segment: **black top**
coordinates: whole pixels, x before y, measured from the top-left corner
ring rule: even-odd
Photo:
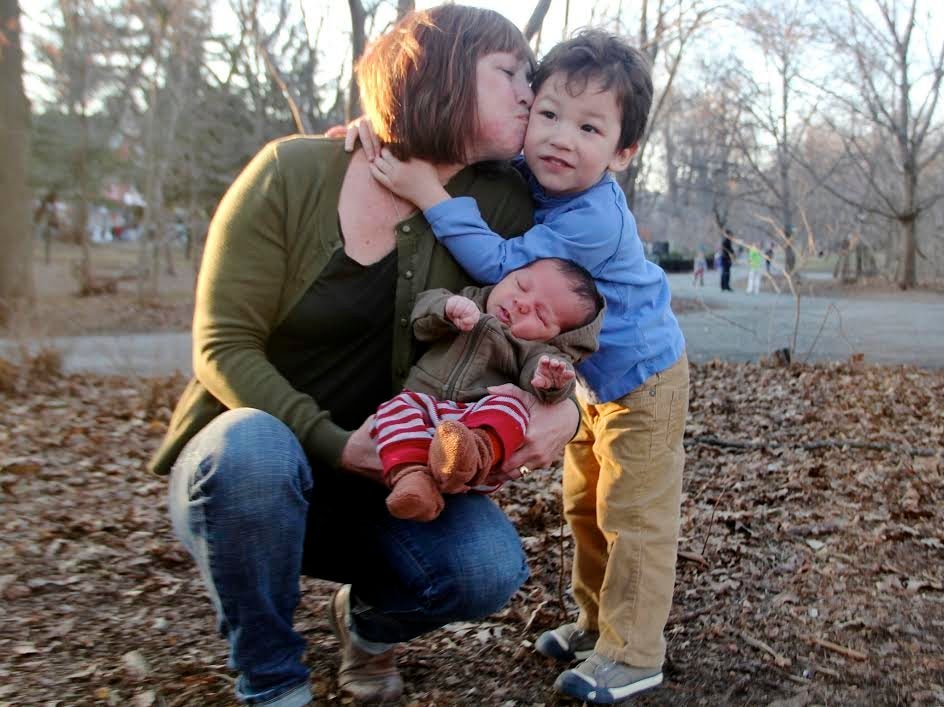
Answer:
[[[397,253],[396,248],[378,262],[365,266],[351,259],[342,249],[338,249],[317,279],[280,325],[271,334],[267,348],[267,357],[294,388],[312,396],[322,408],[329,411],[336,424],[350,430],[357,429],[379,404],[392,396],[391,376],[397,269]]]

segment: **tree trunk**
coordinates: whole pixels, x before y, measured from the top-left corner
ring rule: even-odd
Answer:
[[[918,214],[916,206],[917,179],[917,169],[912,155],[909,151],[905,156],[903,168],[903,210],[898,216],[900,239],[900,257],[897,270],[897,281],[899,288],[903,290],[917,286],[916,265],[917,237],[916,230]]]
[[[17,0],[0,0],[0,97],[0,154],[4,156],[0,163],[0,248],[3,254],[0,258],[0,322],[4,321],[17,302],[31,303],[33,295],[32,256],[31,197],[27,182],[28,177],[30,113],[22,82],[22,63],[23,59],[19,21],[20,13]]]
[[[355,65],[363,53],[366,43],[365,29],[366,13],[360,0],[349,0],[349,4],[352,26],[352,69]],[[352,70],[349,93],[345,113],[345,122],[349,122],[361,113],[359,94],[355,75]]]
[[[398,0],[397,7],[397,19],[398,21],[415,9],[415,0]]]
[[[527,41],[531,41],[535,35],[538,35],[543,25],[544,20],[550,6],[551,0],[539,0],[525,26],[523,33]]]
[[[904,218],[899,221],[899,227],[901,243],[901,255],[898,269],[899,273],[898,282],[899,288],[903,290],[915,287],[917,283],[916,268],[916,248],[917,244],[916,231],[916,218],[912,217]]]
[[[789,73],[786,60],[784,61],[781,76],[781,136],[782,144],[778,148],[781,185],[782,217],[784,240],[785,269],[787,273],[792,274],[796,266],[796,256],[794,246],[794,227],[792,219],[793,206],[790,180],[789,127],[788,123],[790,90]]]
[[[91,254],[88,239],[88,219],[90,194],[88,170],[89,138],[89,123],[83,94],[79,117],[81,136],[80,148],[78,158],[77,172],[79,193],[78,208],[75,226],[77,230],[76,239],[81,248],[81,275],[83,280],[79,287],[91,281],[92,277]]]

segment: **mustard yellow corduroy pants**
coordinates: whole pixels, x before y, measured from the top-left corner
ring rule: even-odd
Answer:
[[[581,403],[582,421],[577,434],[565,450],[563,484],[564,512],[574,536],[573,593],[580,609],[579,627],[601,632],[596,651],[608,657],[640,668],[661,666],[665,656],[664,629],[671,606],[674,587],[684,458],[683,435],[689,400],[689,374],[687,357],[683,355],[672,367],[647,379],[639,388],[617,401],[600,404]]]

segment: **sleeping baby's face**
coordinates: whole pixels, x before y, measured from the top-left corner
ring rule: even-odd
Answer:
[[[516,338],[533,341],[548,341],[564,331],[576,328],[586,320],[589,308],[573,290],[573,283],[560,270],[558,264],[552,260],[539,260],[524,268],[511,272],[497,284],[491,292],[486,303],[486,312],[494,316],[507,326]]]

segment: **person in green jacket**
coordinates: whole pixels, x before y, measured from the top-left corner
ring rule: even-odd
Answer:
[[[211,224],[197,287],[193,329],[194,374],[175,410],[165,438],[149,463],[153,471],[170,475],[169,503],[175,532],[195,558],[230,647],[230,664],[240,673],[234,688],[241,702],[292,707],[311,701],[304,638],[292,627],[302,573],[343,583],[330,602],[330,618],[341,644],[339,688],[359,701],[397,699],[404,686],[394,661],[394,645],[452,622],[479,619],[501,608],[528,577],[526,559],[514,527],[492,500],[481,494],[450,495],[440,516],[428,524],[394,518],[387,511],[379,457],[369,433],[371,412],[400,389],[417,355],[408,320],[418,293],[436,287],[456,291],[473,283],[435,238],[423,216],[372,179],[363,152],[345,154],[343,141],[297,136],[270,143],[249,163],[226,193]],[[520,152],[533,96],[527,81],[533,57],[521,31],[494,11],[448,5],[409,14],[369,48],[356,69],[363,105],[381,138],[404,159],[414,156],[433,162],[449,193],[473,196],[492,229],[503,234],[523,233],[532,223],[531,203],[526,185],[504,162]],[[501,465],[505,480],[556,461],[580,420],[575,402],[569,398],[549,406],[534,401],[526,442]]]
[[[756,294],[760,292],[760,283],[763,269],[764,257],[757,245],[751,244],[748,251],[748,260],[749,268],[747,285],[746,290],[746,294]]]

